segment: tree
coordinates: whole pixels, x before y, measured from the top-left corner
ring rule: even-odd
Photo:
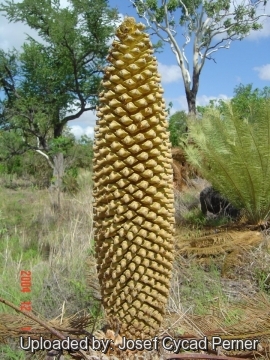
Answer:
[[[253,119],[252,112],[256,111],[260,106],[262,106],[265,99],[270,98],[270,87],[265,87],[261,90],[257,88],[253,90],[253,85],[251,84],[245,85],[241,84],[235,87],[234,92],[234,96],[231,101],[234,111],[237,111],[242,118],[252,121]]]
[[[144,18],[151,32],[156,35],[164,42],[170,44],[171,49],[175,55],[182,74],[188,106],[189,114],[196,114],[196,97],[198,92],[200,75],[206,60],[214,60],[213,54],[220,49],[229,49],[232,41],[241,40],[247,36],[251,30],[258,30],[263,27],[259,22],[260,18],[270,15],[257,13],[260,8],[265,10],[266,0],[245,0],[242,2],[232,2],[229,0],[164,0],[130,0],[140,17]],[[179,25],[185,41],[181,47],[177,42],[176,35],[176,30]],[[189,61],[186,54],[186,47],[193,42],[192,59],[193,60]]]
[[[173,147],[179,146],[180,144],[180,139],[182,135],[186,132],[187,126],[187,115],[185,111],[178,111],[169,117],[169,122],[170,140]]]
[[[252,121],[258,117],[253,117],[253,112],[260,108],[263,104],[265,100],[270,98],[270,87],[265,87],[262,89],[257,88],[253,89],[253,85],[251,84],[244,85],[240,84],[234,88],[234,97],[230,100],[233,111],[239,115],[243,120]],[[213,108],[217,108],[222,114],[227,112],[227,101],[220,99],[212,99],[207,106],[197,106],[197,115],[203,116],[208,109]]]
[[[100,76],[106,63],[109,41],[113,34],[117,14],[115,10],[108,8],[107,0],[70,0],[71,7],[61,9],[59,0],[43,0],[37,3],[33,0],[25,0],[20,3],[16,3],[12,0],[0,5],[0,9],[10,21],[16,22],[20,21],[37,30],[41,40],[39,42],[28,36],[27,40],[24,44],[21,52],[16,51],[0,52],[0,85],[6,97],[1,102],[1,128],[6,130],[6,138],[19,134],[19,144],[13,149],[15,153],[22,153],[30,149],[34,150],[45,156],[53,170],[54,185],[56,189],[60,189],[64,172],[63,153],[68,141],[63,134],[65,126],[69,121],[79,118],[85,111],[95,110],[100,86]]]
[[[221,99],[210,99],[209,104],[204,106],[198,106],[196,107],[196,111],[197,117],[201,118],[209,108],[218,108],[220,111],[223,103],[223,100]]]

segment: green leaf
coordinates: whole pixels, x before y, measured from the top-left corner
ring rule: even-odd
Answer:
[[[192,140],[193,145],[187,145],[186,150],[189,161],[195,166],[199,168],[204,177],[211,182],[213,186],[228,198],[236,207],[244,208],[251,223],[259,223],[268,219],[270,211],[270,185],[268,180],[270,175],[270,99],[265,99],[260,103],[260,107],[251,108],[251,121],[244,121],[237,111],[233,111],[233,104],[223,102],[222,109],[222,113],[218,108],[212,107],[208,107],[204,113],[202,120],[189,124],[189,135]]]
[[[169,12],[173,12],[174,11],[178,8],[179,8],[179,1],[175,0],[169,0],[167,4],[167,8]]]
[[[0,145],[5,156],[19,155],[28,150],[37,150],[50,157],[60,151],[67,155],[70,147],[70,138],[65,136],[65,127],[68,121],[76,119],[86,111],[96,108],[103,70],[107,63],[106,58],[108,51],[110,39],[114,36],[114,32],[118,15],[115,9],[109,9],[107,0],[69,0],[69,6],[61,9],[59,0],[42,0],[38,2],[34,0],[23,0],[18,3],[11,1],[3,1],[0,5],[0,10],[8,20],[14,22],[19,21],[36,30],[41,38],[40,42],[28,36],[20,51],[6,52],[0,50],[0,89],[4,94],[4,98],[0,102],[0,128],[5,131],[5,141]],[[12,145],[12,137],[17,137]]]
[[[157,0],[146,0],[146,5],[150,10],[154,11],[158,10],[158,4]]]
[[[169,124],[170,140],[172,144],[173,147],[180,146],[181,142],[181,137],[186,133],[187,123],[187,114],[183,111],[179,111],[169,117]]]

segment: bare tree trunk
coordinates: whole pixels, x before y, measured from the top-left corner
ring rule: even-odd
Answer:
[[[196,115],[196,95],[192,90],[188,90],[190,91],[186,92],[186,96],[188,105],[188,109],[189,115]]]
[[[192,82],[192,88],[190,89],[191,88],[186,89],[186,96],[188,105],[189,115],[195,117],[196,115],[196,100],[199,87],[199,82],[200,70],[199,72],[196,68],[196,66],[193,71]]]
[[[190,84],[186,83],[185,84],[185,90],[188,107],[188,116],[191,122],[196,120],[196,101],[199,85],[199,78],[200,72],[196,71],[196,69],[194,69],[192,79],[192,88],[190,88]],[[186,132],[189,132],[189,129],[187,125],[186,130]],[[191,143],[191,141],[189,138],[188,142]]]
[[[60,211],[61,205],[61,194],[63,181],[64,171],[64,158],[63,153],[58,153],[53,156],[53,166],[54,164],[53,173],[53,177],[52,182],[50,187],[51,199],[52,207],[55,212]]]

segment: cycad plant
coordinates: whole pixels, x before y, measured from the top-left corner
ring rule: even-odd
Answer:
[[[172,159],[165,108],[159,76],[157,72],[157,60],[152,56],[153,50],[148,35],[142,32],[144,25],[136,23],[133,18],[126,18],[116,33],[119,40],[114,41],[108,57],[110,64],[105,71],[103,82],[104,91],[100,94],[100,102],[97,125],[95,129],[94,154],[94,218],[97,267],[103,305],[108,317],[118,318],[122,324],[122,335],[139,338],[154,336],[157,332],[162,321],[169,292],[173,255],[174,208],[173,203]]]
[[[245,213],[250,223],[257,224],[268,220],[270,208],[270,100],[265,100],[260,108],[252,113],[253,118],[249,121],[243,118],[240,113],[233,112],[231,104],[229,103],[224,104],[224,108],[221,114],[217,108],[209,108],[201,120],[192,121],[189,125],[189,134],[190,140],[187,142],[186,151],[189,161],[200,170],[201,174],[218,190],[230,200],[236,207],[245,209]]]

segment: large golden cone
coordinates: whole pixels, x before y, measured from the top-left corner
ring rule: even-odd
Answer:
[[[111,65],[106,69],[103,81],[104,90],[100,95],[100,106],[97,115],[99,119],[95,131],[94,154],[94,218],[97,267],[104,308],[108,317],[117,317],[122,323],[122,334],[131,338],[140,338],[154,336],[157,332],[162,321],[169,292],[173,255],[174,208],[173,201],[172,162],[165,109],[165,105],[162,95],[163,91],[160,84],[160,77],[157,72],[157,61],[152,55],[153,51],[148,35],[142,32],[144,25],[135,23],[135,19],[127,17],[118,29],[116,34],[119,40],[113,42],[108,58]]]

